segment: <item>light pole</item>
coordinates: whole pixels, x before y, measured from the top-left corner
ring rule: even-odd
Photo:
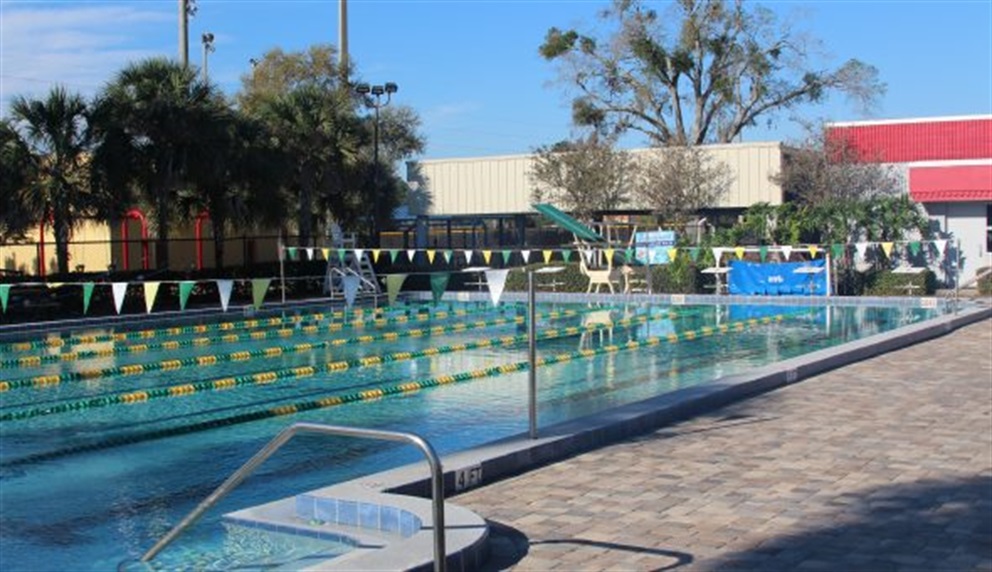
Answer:
[[[390,104],[392,94],[398,92],[398,84],[391,82],[387,82],[381,85],[371,85],[367,83],[360,83],[355,86],[355,91],[364,97],[366,106],[373,108],[375,113],[374,120],[374,152],[372,201],[373,207],[371,226],[373,246],[379,246],[379,233],[380,229],[379,220],[380,207],[379,202],[379,135],[380,109]],[[381,99],[383,95],[387,95],[384,103]]]
[[[208,53],[215,51],[215,48],[213,44],[214,40],[214,35],[208,32],[201,35],[201,39],[203,46],[203,53],[202,60],[203,58],[202,68],[203,82],[208,83]]]

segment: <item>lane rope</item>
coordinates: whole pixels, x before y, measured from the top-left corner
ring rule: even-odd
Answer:
[[[411,329],[395,332],[332,339],[321,342],[274,346],[252,350],[244,350],[221,354],[212,354],[117,366],[6,380],[0,380],[0,392],[26,388],[42,388],[55,386],[65,383],[121,376],[131,376],[158,371],[176,371],[192,367],[206,367],[231,362],[264,358],[271,359],[288,354],[317,351],[345,345],[397,340],[402,338],[451,333],[524,322],[522,315],[512,318],[500,317],[489,320],[478,320],[447,326],[436,326],[425,329]],[[417,317],[417,321],[467,316],[463,313],[439,312],[424,318]],[[554,319],[577,315],[578,311],[566,310],[544,314],[541,318]],[[374,321],[378,327],[391,323],[406,323],[410,321],[403,316],[397,316],[395,322],[380,318]],[[166,342],[178,344],[165,349],[177,349],[184,346],[178,342]],[[188,343],[187,346],[204,344]],[[312,333],[318,333],[315,326]],[[330,326],[340,326],[339,322]],[[340,327],[329,330],[337,331]]]
[[[0,422],[16,421],[89,409],[101,408],[116,405],[132,405],[160,399],[184,397],[198,393],[228,390],[243,386],[271,384],[281,380],[310,377],[319,373],[333,373],[366,367],[488,347],[508,347],[527,342],[528,338],[525,333],[515,336],[505,336],[408,352],[397,352],[380,356],[369,356],[326,363],[320,366],[304,366],[271,371],[251,373],[241,375],[108,395],[47,406],[8,412],[0,414]],[[620,320],[610,326],[597,323],[581,326],[548,329],[538,335],[537,340],[547,340],[577,335],[587,332],[593,332],[613,327],[622,327],[639,324],[658,319],[672,318],[672,312],[666,316],[657,314],[637,316]],[[446,333],[454,333],[467,329],[462,323]],[[415,336],[426,335],[426,330],[419,331],[413,330]]]
[[[322,321],[326,319],[346,318],[350,315],[363,316],[370,313],[376,315],[385,313],[386,308],[382,307],[373,309],[359,308],[348,311],[334,311],[327,313],[320,312],[282,317],[261,318],[185,326],[118,332],[110,334],[76,335],[65,337],[54,337],[2,344],[0,344],[0,352],[21,352],[44,348],[56,348],[68,345],[153,339],[161,337],[172,337],[188,334],[200,334],[215,331],[231,331],[288,325],[293,325],[306,321]]]
[[[121,354],[136,353],[163,350],[174,350],[187,347],[215,345],[264,340],[270,337],[290,337],[298,335],[311,335],[319,333],[323,329],[329,332],[337,332],[348,328],[381,327],[391,324],[400,324],[412,322],[421,322],[468,316],[480,313],[507,313],[506,309],[481,308],[468,310],[464,309],[440,310],[433,312],[421,312],[362,318],[341,322],[331,322],[322,326],[313,324],[297,327],[272,330],[265,329],[241,334],[231,333],[216,337],[204,337],[185,340],[173,340],[150,344],[136,344],[103,349],[61,353],[56,355],[30,356],[0,360],[0,368],[16,367],[21,368],[35,367],[48,363],[110,357]],[[324,315],[314,314],[322,319]],[[4,390],[0,384],[0,391]]]
[[[111,438],[100,441],[27,456],[0,463],[0,467],[10,467],[38,462],[84,452],[89,452],[223,427],[334,407],[350,403],[375,401],[391,395],[410,394],[424,389],[523,371],[530,367],[527,361],[518,362],[359,391],[302,402],[292,403],[201,422]],[[782,321],[784,314],[722,324],[716,327],[708,326],[662,337],[653,336],[640,341],[630,341],[620,345],[612,344],[593,349],[587,349],[537,358],[536,365],[540,366],[564,363],[574,360],[623,351],[700,339],[717,334],[725,334],[732,331],[739,332]]]

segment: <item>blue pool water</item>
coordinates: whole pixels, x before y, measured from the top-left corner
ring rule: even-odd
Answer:
[[[142,340],[84,343],[17,351],[5,340],[0,360],[148,344],[147,351],[0,368],[0,378],[16,386],[0,395],[0,570],[113,570],[123,560],[138,557],[271,438],[294,420],[416,432],[428,439],[442,455],[527,431],[526,370],[280,416],[261,415],[276,408],[403,383],[526,361],[526,343],[452,349],[453,345],[522,335],[523,326],[509,321],[523,313],[520,307],[465,305],[466,315],[328,331],[333,319],[307,322],[320,331],[309,334],[301,328],[263,339],[221,343],[216,331]],[[540,305],[538,331],[558,330],[561,336],[539,342],[538,356],[573,355],[578,351],[711,328],[714,335],[594,355],[540,368],[539,415],[541,426],[557,423],[934,317],[937,311],[906,307],[598,306]],[[224,513],[419,460],[416,450],[378,442],[303,436],[290,444],[160,556],[157,569],[257,569],[342,553],[349,546],[242,530],[220,522]],[[316,349],[131,375],[103,375],[51,384],[20,384],[21,380],[201,356],[213,356],[310,342]],[[131,403],[116,402],[121,394],[195,384],[261,372],[281,371],[345,361],[348,369],[243,385],[223,390],[205,390]],[[783,319],[722,332],[720,326],[768,315]],[[169,350],[162,342],[211,337],[211,343]],[[581,334],[563,332],[568,326],[603,326],[608,319],[615,326]],[[378,336],[372,341],[331,344],[326,342],[363,335]],[[360,365],[361,359],[387,355],[397,358],[381,364]],[[401,356],[446,347],[439,353],[408,360]],[[407,309],[407,313],[437,310],[427,307]],[[255,332],[276,331],[259,325]]]

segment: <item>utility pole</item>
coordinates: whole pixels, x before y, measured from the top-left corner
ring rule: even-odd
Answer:
[[[180,61],[183,67],[188,67],[188,0],[178,0],[179,14],[179,51]]]
[[[201,35],[201,40],[203,45],[202,68],[203,83],[208,83],[208,54],[216,50],[213,44],[214,40],[214,34],[208,32]]]
[[[339,57],[339,72],[341,76],[342,85],[347,85],[349,72],[348,71],[349,62],[348,49],[347,12],[347,0],[339,0],[339,37],[338,41]]]

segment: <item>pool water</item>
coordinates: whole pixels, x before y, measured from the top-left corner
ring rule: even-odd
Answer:
[[[220,339],[224,331],[192,332],[118,341],[83,341],[23,350],[1,343],[0,360],[77,352],[78,358],[0,368],[0,378],[11,386],[0,397],[0,570],[114,570],[123,559],[136,559],[274,435],[293,421],[306,421],[414,432],[426,438],[442,455],[527,431],[527,371],[517,366],[528,359],[520,306],[457,305],[391,309],[378,324],[346,325],[331,316],[312,317],[277,334],[261,336],[278,330],[261,324],[229,343]],[[938,311],[905,307],[851,307],[572,305],[539,305],[538,333],[554,333],[538,343],[538,357],[569,356],[539,369],[539,421],[543,427],[934,317]],[[312,539],[238,530],[220,522],[222,514],[422,459],[417,451],[397,445],[351,439],[305,436],[295,439],[155,560],[156,569],[260,569],[344,553],[351,547]],[[394,386],[420,379],[419,389],[378,396],[374,390]],[[197,356],[203,364],[155,369],[152,365]],[[310,343],[308,350],[265,353],[265,348]],[[253,351],[253,357],[212,362],[211,357]],[[121,368],[138,364],[152,371],[123,375]],[[161,345],[209,337],[210,343]],[[138,344],[149,346],[142,351],[112,350]],[[323,403],[303,412],[300,403]],[[331,363],[347,363],[348,368],[328,368]],[[223,380],[249,379],[241,385]]]

